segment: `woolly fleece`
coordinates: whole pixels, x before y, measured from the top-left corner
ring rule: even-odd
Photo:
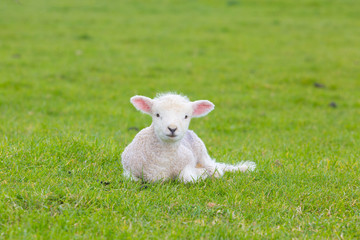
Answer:
[[[227,171],[239,171],[254,170],[256,166],[254,162],[242,162],[236,165],[230,165],[223,163],[218,163],[209,156],[204,143],[194,132],[188,129],[191,118],[204,116],[214,109],[214,105],[210,102],[206,100],[191,102],[187,97],[176,94],[171,93],[159,95],[154,99],[141,96],[134,96],[130,100],[137,109],[153,117],[153,121],[150,126],[140,131],[126,148],[122,154],[122,162],[124,170],[124,175],[134,180],[141,180],[149,182],[161,180],[178,179],[184,182],[191,182],[211,176],[220,177]]]

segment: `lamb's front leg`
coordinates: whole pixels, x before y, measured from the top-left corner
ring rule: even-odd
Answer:
[[[198,168],[191,164],[187,165],[182,169],[182,170],[179,175],[179,179],[184,182],[186,183],[189,182],[194,182],[200,179],[203,179],[207,177],[208,176],[207,171],[205,168]]]

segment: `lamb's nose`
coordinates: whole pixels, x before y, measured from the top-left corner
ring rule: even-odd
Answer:
[[[177,129],[178,128],[172,125],[170,126],[168,126],[168,128],[173,135]]]

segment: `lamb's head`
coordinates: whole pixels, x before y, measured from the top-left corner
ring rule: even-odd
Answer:
[[[149,114],[153,119],[153,126],[156,134],[159,139],[165,142],[175,142],[181,140],[184,136],[189,126],[191,118],[204,116],[214,109],[214,104],[206,100],[200,100],[191,102],[187,97],[169,93],[160,95],[153,99],[142,96],[133,96],[130,101],[136,108],[144,113]]]

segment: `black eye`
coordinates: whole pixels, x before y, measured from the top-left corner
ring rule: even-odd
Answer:
[[[188,117],[188,115],[185,115],[185,119],[189,118]]]
[[[160,116],[157,112],[156,117],[160,117]]]

